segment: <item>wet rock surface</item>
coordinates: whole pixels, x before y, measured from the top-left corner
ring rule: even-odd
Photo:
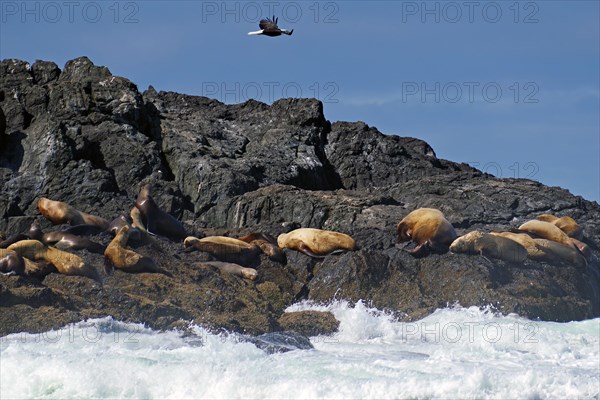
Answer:
[[[465,165],[438,159],[430,145],[418,139],[387,136],[361,122],[328,122],[319,101],[312,99],[283,99],[268,105],[251,100],[241,104],[228,105],[207,98],[149,89],[142,94],[133,83],[82,57],[68,62],[62,70],[53,62],[0,61],[0,231],[7,235],[27,232],[34,218],[48,231],[51,224],[41,218],[36,206],[39,196],[63,201],[80,210],[110,219],[129,214],[141,185],[149,183],[158,206],[183,222],[188,233],[199,237],[216,234],[237,237],[259,230],[275,236],[299,226],[337,230],[354,236],[360,251],[316,259],[286,249],[287,262],[284,266],[261,255],[256,282],[225,274],[198,262],[213,259],[204,253],[183,251],[183,244],[158,237],[160,250],[150,246],[133,246],[138,253],[152,258],[169,274],[107,272],[103,256],[82,250],[74,252],[100,272],[102,283],[84,277],[50,274],[44,278],[0,276],[0,335],[21,331],[40,332],[84,319],[110,315],[121,321],[142,322],[158,330],[176,327],[183,321],[192,321],[217,331],[222,329],[256,335],[290,329],[283,310],[296,301],[366,300],[375,307],[394,311],[399,318],[410,320],[426,315],[450,304],[494,306],[501,312],[554,321],[578,320],[600,316],[600,276],[598,264],[600,237],[600,206],[557,187],[548,187],[526,179],[498,179]],[[472,230],[511,229],[541,213],[572,216],[583,228],[586,242],[592,250],[592,258],[585,268],[552,265],[528,260],[521,266],[479,256],[438,253],[416,259],[396,244],[395,225],[416,207],[438,207],[461,235]],[[106,246],[112,237],[103,233],[90,238]]]

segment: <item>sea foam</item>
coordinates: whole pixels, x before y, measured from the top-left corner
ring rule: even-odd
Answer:
[[[516,315],[501,316],[489,309],[453,307],[439,310],[419,321],[399,322],[390,314],[369,307],[362,302],[353,305],[340,301],[325,306],[304,302],[292,306],[287,311],[310,310],[328,310],[340,321],[339,333],[311,338],[315,350],[300,350],[270,355],[234,334],[212,334],[200,327],[192,327],[195,335],[184,335],[176,331],[157,332],[138,324],[127,324],[108,318],[89,320],[41,334],[13,334],[0,339],[0,398],[195,398],[528,398],[597,398],[600,391],[600,319],[566,323],[529,321]]]

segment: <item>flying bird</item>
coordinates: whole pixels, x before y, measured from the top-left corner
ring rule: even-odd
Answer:
[[[250,35],[264,35],[273,37],[276,36],[280,36],[281,34],[292,35],[293,30],[282,29],[277,26],[278,19],[274,15],[272,19],[269,18],[260,20],[259,25],[261,30],[247,33]]]

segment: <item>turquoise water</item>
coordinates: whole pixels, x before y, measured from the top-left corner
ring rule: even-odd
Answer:
[[[184,337],[178,332],[156,332],[137,324],[126,324],[107,318],[86,321],[42,334],[14,334],[0,339],[0,398],[157,398],[161,399],[204,398],[373,398],[453,398],[598,399],[600,391],[600,319],[566,323],[536,322],[514,315],[500,316],[487,309],[454,307],[440,310],[415,323],[399,323],[390,316],[359,302],[353,307],[343,301],[325,306],[303,303],[292,306],[288,311],[312,309],[332,311],[341,323],[339,333],[330,337],[312,337],[315,350],[300,350],[270,355],[233,335],[214,335],[197,326],[192,327],[197,337]]]

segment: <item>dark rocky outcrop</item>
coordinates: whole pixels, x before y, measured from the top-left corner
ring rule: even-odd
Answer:
[[[146,245],[135,250],[151,258],[172,275],[114,273],[106,275],[103,257],[83,251],[76,252],[103,274],[103,286],[87,278],[52,274],[42,279],[0,275],[0,334],[21,331],[42,331],[86,318],[110,315],[119,320],[141,322],[160,329],[175,327],[188,320],[209,327],[254,334],[291,329],[282,311],[296,300],[308,299],[329,303],[332,299],[367,300],[374,306],[396,312],[399,318],[415,319],[449,304],[492,305],[502,312],[555,321],[590,318],[600,316],[599,252],[600,236],[600,206],[563,190],[522,179],[498,179],[465,165],[438,159],[430,145],[418,139],[387,136],[361,122],[328,122],[319,101],[312,99],[283,99],[268,105],[251,100],[241,104],[227,105],[208,98],[148,90],[141,94],[134,84],[83,57],[68,62],[62,71],[53,62],[4,60],[0,64],[0,233],[26,233],[32,221],[39,216],[36,205],[39,196],[64,201],[77,208],[110,219],[129,213],[141,185],[150,183],[158,205],[185,223],[190,235],[217,234],[239,236],[258,230],[276,235],[298,226],[337,230],[353,235],[360,247],[359,251],[316,260],[299,253],[287,252],[286,266],[262,257],[255,282],[224,275],[209,267],[194,266],[208,255],[182,252],[182,245],[159,237],[160,251]],[[552,265],[529,261],[519,267],[479,256],[445,254],[416,259],[395,245],[395,224],[416,207],[438,207],[459,232],[513,228],[543,212],[573,216],[582,226],[594,256],[586,268]],[[106,245],[111,238],[101,233],[92,239]]]

